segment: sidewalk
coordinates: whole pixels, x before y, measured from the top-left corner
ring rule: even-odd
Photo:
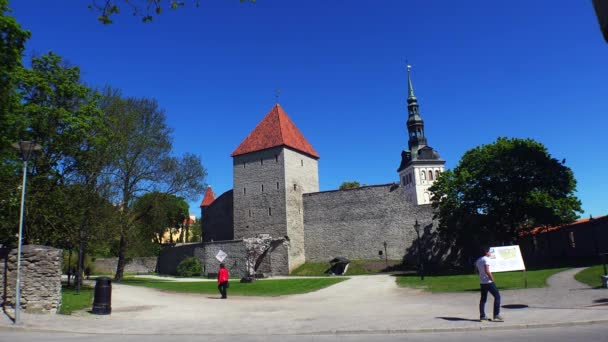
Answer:
[[[168,293],[147,288],[113,284],[112,315],[98,317],[83,311],[71,316],[22,314],[22,325],[14,329],[49,331],[63,331],[102,334],[193,334],[210,335],[227,332],[231,335],[254,334],[258,335],[311,334],[399,333],[433,331],[452,331],[490,329],[516,329],[532,327],[544,327],[601,322],[608,322],[608,289],[592,289],[574,280],[573,275],[581,269],[573,269],[555,275],[549,279],[549,288],[501,291],[505,322],[477,322],[479,292],[444,294],[432,294],[418,290],[397,287],[393,275],[357,276],[325,289],[308,294],[277,297],[247,297],[229,296],[229,300],[218,300],[219,296]],[[0,319],[0,329],[12,329],[13,325],[5,314]],[[486,310],[491,310],[491,295]]]

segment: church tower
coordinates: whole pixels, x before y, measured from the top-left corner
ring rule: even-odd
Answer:
[[[402,159],[398,171],[400,178],[400,183],[405,189],[405,194],[407,201],[417,205],[430,204],[430,200],[431,194],[428,189],[430,188],[441,172],[445,171],[445,162],[434,149],[427,144],[427,140],[424,129],[424,123],[420,114],[418,102],[414,92],[411,76],[411,66],[407,64],[408,80],[408,94],[407,101],[408,117],[407,121],[408,137],[408,150],[402,151]]]
[[[318,154],[287,115],[279,104],[275,104],[263,119],[233,152],[233,195],[234,239],[251,238],[263,233],[270,234],[273,238],[288,237],[290,241],[289,247],[280,246],[270,254],[270,269],[273,274],[287,274],[305,262],[304,240],[303,205],[302,193],[319,192],[318,169]]]

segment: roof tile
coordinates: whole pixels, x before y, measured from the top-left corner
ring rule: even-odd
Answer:
[[[200,205],[200,207],[205,207],[211,205],[215,199],[215,196],[211,187],[212,186],[208,186],[202,201]]]
[[[254,129],[231,154],[232,157],[279,146],[286,146],[316,158],[320,158],[318,154],[312,146],[302,134],[279,104],[275,104],[273,107]]]

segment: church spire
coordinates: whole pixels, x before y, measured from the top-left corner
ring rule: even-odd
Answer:
[[[412,155],[412,159],[416,159],[417,150],[421,147],[426,146],[427,143],[424,132],[424,123],[420,115],[418,102],[415,96],[411,78],[411,65],[407,64],[408,80],[408,96],[407,100],[408,114],[407,126],[409,137],[408,142],[408,146]]]
[[[414,90],[411,79],[410,74],[411,69],[411,65],[407,64],[408,80],[408,103],[410,99],[416,100],[416,98],[414,94]]]

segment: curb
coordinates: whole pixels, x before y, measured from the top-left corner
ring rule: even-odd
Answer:
[[[270,336],[315,336],[338,335],[400,335],[426,333],[460,332],[475,331],[490,331],[513,330],[531,329],[552,328],[574,326],[578,326],[608,323],[608,319],[602,319],[598,320],[577,321],[569,322],[543,323],[504,325],[501,323],[494,326],[489,326],[485,325],[478,327],[446,328],[392,329],[366,330],[330,330],[304,333],[284,334],[264,334]],[[144,336],[148,335],[171,336],[190,336],[194,335],[199,336],[219,336],[220,334],[207,334],[203,333],[199,334],[182,333],[160,334],[156,333],[152,334],[138,333],[114,333],[110,331],[101,333],[97,332],[75,332],[71,330],[51,329],[40,328],[24,326],[8,326],[0,325],[0,331],[24,331],[54,333],[69,333],[79,335],[123,335]],[[221,334],[222,336],[245,336],[243,335]],[[262,335],[252,334],[255,336],[264,336]]]

